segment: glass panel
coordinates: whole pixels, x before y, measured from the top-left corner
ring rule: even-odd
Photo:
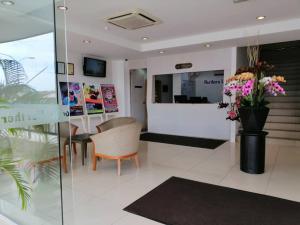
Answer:
[[[0,25],[1,29],[0,42],[0,185],[0,224],[39,225],[63,225],[62,212],[61,180],[60,163],[62,159],[59,148],[58,122],[65,120],[64,114],[57,103],[57,89],[55,43],[54,0],[36,0],[17,1],[0,1]]]
[[[190,72],[184,73],[170,74],[160,75],[156,75],[154,80],[155,84],[155,96],[153,100],[154,103],[216,103],[221,102],[223,98],[223,94],[222,92],[223,88],[224,72],[222,69],[217,71]]]

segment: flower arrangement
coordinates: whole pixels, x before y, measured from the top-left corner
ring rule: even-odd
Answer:
[[[285,91],[280,85],[280,83],[284,83],[286,82],[283,76],[274,75],[270,75],[270,74],[274,67],[270,65],[265,62],[257,62],[251,67],[247,67],[239,69],[236,74],[228,78],[225,83],[224,90],[225,95],[230,96],[230,103],[225,103],[223,102],[219,103],[219,108],[230,108],[227,113],[228,117],[226,119],[233,120],[239,120],[239,109],[242,107],[249,107],[258,108],[265,107],[268,103],[265,99],[266,96],[270,96],[285,95]],[[233,103],[232,98],[236,98]]]

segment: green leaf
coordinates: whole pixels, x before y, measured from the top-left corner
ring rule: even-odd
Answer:
[[[31,191],[31,188],[30,188],[28,183],[24,178],[22,174],[18,168],[17,167],[20,162],[19,160],[14,160],[11,158],[2,158],[4,159],[0,159],[0,170],[3,171],[13,179],[16,185],[18,192],[20,198],[22,203],[22,210],[26,210],[30,201],[31,197],[30,195]]]

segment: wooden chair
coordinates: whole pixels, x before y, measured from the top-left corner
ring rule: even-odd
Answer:
[[[70,135],[72,136],[76,135],[78,128],[79,127],[75,125],[68,122],[62,122],[64,123],[60,123],[59,125],[60,133],[59,131],[60,139],[60,143],[62,147],[62,153],[63,151],[62,159],[62,163],[65,174],[66,173],[68,172],[67,165],[67,146],[72,147],[74,154],[77,154],[76,143],[74,143],[71,141],[70,140]],[[68,145],[72,144],[71,145],[71,146]]]
[[[142,125],[138,122],[134,122],[129,124],[116,127],[97,134],[90,137],[92,138],[93,144],[93,155],[92,153],[93,170],[96,170],[97,164],[97,158],[100,158],[116,160],[117,162],[118,175],[121,176],[121,159],[134,159],[137,169],[139,166],[138,152],[139,146],[139,142]]]

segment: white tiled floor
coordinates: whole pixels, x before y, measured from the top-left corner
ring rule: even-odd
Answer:
[[[148,142],[141,142],[140,153],[141,166],[140,169],[136,169],[132,161],[124,160],[122,166],[122,174],[119,178],[116,173],[116,161],[103,160],[98,165],[97,171],[92,171],[89,156],[86,165],[83,167],[80,160],[80,154],[73,158],[73,170],[68,173],[63,175],[64,216],[66,225],[157,225],[158,223],[126,212],[121,210],[172,176],[176,176],[203,182],[215,184],[258,193],[275,196],[300,202],[300,151],[299,147],[294,147],[275,145],[271,144],[267,145],[266,165],[266,173],[261,175],[252,175],[244,173],[239,170],[239,148],[238,144],[226,143],[214,150],[196,148]]]

